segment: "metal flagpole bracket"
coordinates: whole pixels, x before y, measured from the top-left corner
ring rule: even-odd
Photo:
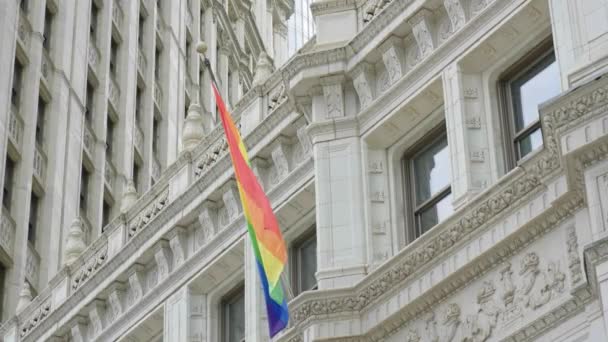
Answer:
[[[196,48],[198,53],[202,55],[203,57],[203,62],[206,68],[210,75],[211,79],[212,82],[218,92],[220,92],[220,96],[222,95],[218,86],[213,70],[212,70],[210,62],[206,55],[207,47],[208,49],[207,44],[203,41],[199,41]],[[218,114],[216,109],[214,118],[214,124],[218,122]]]

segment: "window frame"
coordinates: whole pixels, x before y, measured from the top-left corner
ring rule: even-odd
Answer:
[[[426,200],[418,205],[416,201],[416,185],[414,162],[415,159],[443,140],[445,140],[449,149],[449,143],[444,120],[441,124],[428,131],[423,138],[417,142],[405,152],[402,160],[403,178],[403,189],[405,206],[406,238],[407,243],[414,241],[435,226],[430,227],[423,231],[419,219],[420,214],[437,204],[452,193],[452,181],[450,173],[450,184],[431,196]]]
[[[299,272],[302,268],[302,262],[301,251],[303,247],[313,242],[317,243],[316,225],[314,224],[309,228],[291,244],[291,254],[293,257],[290,262],[292,291],[294,298],[306,291],[313,291],[318,289],[318,278],[315,285],[310,289],[302,289],[302,279]],[[318,255],[315,255],[316,259],[317,257],[315,274],[318,271]]]
[[[4,171],[3,188],[3,193],[2,204],[6,210],[10,213],[12,208],[12,199],[14,192],[15,173],[17,166],[17,162],[7,155],[5,159]],[[9,169],[9,161],[11,166]]]
[[[242,296],[244,304],[243,306],[244,312],[243,319],[244,317],[243,325],[245,325],[246,316],[245,289],[245,284],[241,283],[221,297],[220,304],[220,315],[221,319],[220,326],[220,341],[225,342],[229,342],[229,337],[230,321],[229,317],[230,311],[227,309],[229,304],[236,302]],[[245,342],[246,336],[246,331],[241,341],[241,342]]]
[[[503,136],[502,141],[506,162],[505,164],[507,172],[515,168],[520,162],[533,152],[533,151],[522,157],[519,143],[524,139],[531,136],[536,130],[540,130],[542,138],[544,138],[540,116],[536,121],[524,127],[518,131],[516,126],[517,122],[516,111],[514,107],[514,100],[512,90],[512,85],[526,75],[531,74],[537,75],[551,64],[546,62],[552,55],[556,62],[555,48],[553,44],[552,37],[548,37],[512,65],[500,76],[498,84],[499,112]]]

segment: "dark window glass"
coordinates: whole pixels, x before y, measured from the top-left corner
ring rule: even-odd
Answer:
[[[22,64],[17,60],[15,60],[14,69],[12,89],[12,93],[11,100],[12,104],[18,108],[20,101],[20,95],[22,86],[23,68]]]
[[[96,38],[95,33],[97,29],[99,18],[99,8],[94,0],[93,0],[91,6],[90,30],[91,36],[94,40]]]
[[[104,200],[102,210],[102,233],[109,222],[110,222],[111,208],[110,204]]]
[[[114,137],[115,125],[114,121],[109,117],[107,119],[106,146],[107,157],[111,157],[113,150],[113,141]]]
[[[10,211],[11,207],[12,197],[14,182],[15,162],[10,158],[8,157],[6,158],[5,169],[3,187],[3,205],[6,209]]]
[[[160,71],[161,67],[160,62],[160,57],[161,51],[158,49],[156,49],[155,54],[155,78],[157,81],[160,77]]]
[[[293,250],[294,256],[293,271],[294,295],[297,295],[304,291],[313,290],[317,288],[317,282],[315,274],[317,270],[317,247],[316,234],[312,234],[308,235],[303,239],[295,243]]]
[[[561,82],[557,63],[553,51],[527,69],[519,76],[514,79],[510,82],[510,88],[513,111],[513,120],[514,134],[513,139],[515,147],[516,159],[521,159],[532,151],[542,146],[543,142],[539,117],[538,106],[549,99],[559,94],[561,90],[560,83]]]
[[[117,53],[118,47],[118,43],[112,38],[111,42],[110,53],[110,71],[115,77],[116,73]]]
[[[45,118],[46,110],[46,102],[41,98],[39,98],[38,105],[38,109],[36,125],[36,133],[35,137],[38,144],[42,145],[44,140],[44,131],[46,116]]]
[[[223,331],[222,338],[223,342],[240,342],[245,341],[245,304],[244,289],[242,288],[222,300],[223,322],[222,321]]]
[[[160,120],[156,118],[154,118],[153,123],[153,150],[155,157],[158,157],[159,148],[160,140]]]
[[[35,244],[36,238],[36,233],[38,221],[39,213],[39,200],[38,196],[34,193],[31,194],[30,211],[29,215],[28,234],[28,240],[31,244]]]
[[[414,218],[416,230],[416,237],[421,235],[453,213],[450,181],[451,178],[449,153],[447,142],[447,137],[443,136],[429,145],[419,152],[412,158],[410,170],[411,176],[411,185],[413,189]]]
[[[133,168],[133,179],[134,185],[137,191],[141,193],[140,188],[140,166],[135,162],[134,161]]]
[[[87,198],[89,185],[90,175],[88,171],[85,167],[82,167],[81,173],[80,196],[80,209],[82,213],[86,216],[88,203],[87,202],[88,196]]]
[[[20,3],[20,8],[23,12],[27,13],[29,8],[29,0],[21,0]]]
[[[49,51],[51,47],[51,43],[52,27],[54,15],[48,8],[45,11],[44,31],[43,36],[43,46],[45,50]]]
[[[92,125],[92,113],[94,104],[95,88],[89,83],[87,83],[86,98],[85,116],[85,120],[88,125]]]
[[[142,16],[140,16],[139,19],[139,28],[138,39],[139,47],[142,48],[143,46],[144,34],[144,30],[145,18]]]

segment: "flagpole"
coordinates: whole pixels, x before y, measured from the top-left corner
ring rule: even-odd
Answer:
[[[213,71],[211,67],[210,62],[206,55],[207,47],[208,49],[207,44],[203,41],[199,41],[196,48],[198,53],[203,57],[203,62],[205,66],[205,67],[209,73],[212,82],[219,94],[223,97],[222,95]],[[214,121],[217,123],[218,116],[217,109],[215,112],[215,116]],[[199,85],[202,81],[203,80],[199,80]]]

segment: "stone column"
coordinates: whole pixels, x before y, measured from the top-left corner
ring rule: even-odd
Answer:
[[[481,95],[482,87],[481,75],[463,73],[458,64],[454,63],[447,68],[443,74],[446,126],[451,158],[452,186],[453,201],[455,208],[459,208],[488,186],[492,180],[490,156],[487,133],[488,127],[486,121],[487,116],[483,113],[485,106]]]
[[[163,340],[167,341],[184,342],[189,342],[192,340],[189,338],[190,332],[190,307],[192,303],[189,302],[190,295],[188,286],[184,286],[174,294],[166,301],[165,306]]]
[[[268,330],[268,323],[264,295],[260,283],[257,262],[254,255],[250,239],[248,235],[245,238],[244,248],[245,260],[244,274],[245,272],[245,325],[246,329],[245,336],[247,341],[255,342],[270,341]]]
[[[346,90],[340,76],[322,79],[322,91],[313,93],[312,114],[313,121],[309,129],[314,147],[315,166],[316,208],[318,251],[318,268],[317,277],[320,289],[336,288],[352,286],[366,274],[367,264],[367,248],[364,215],[364,209],[361,143],[356,122],[352,117],[356,100],[353,89]]]

